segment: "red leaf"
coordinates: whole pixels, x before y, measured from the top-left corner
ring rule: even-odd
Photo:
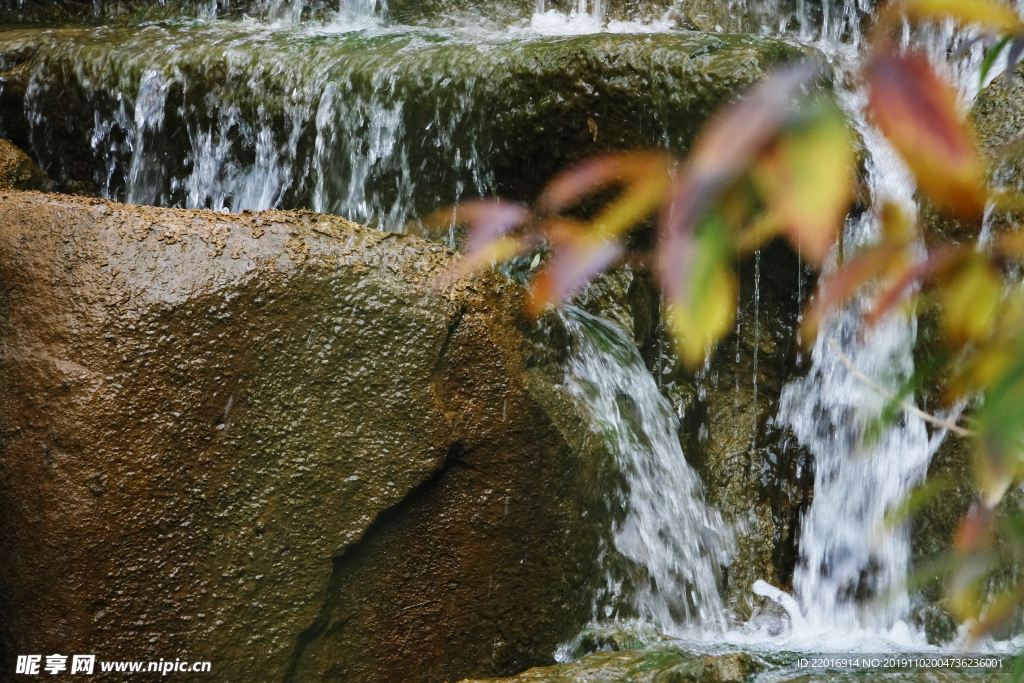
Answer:
[[[914,285],[928,279],[937,272],[944,269],[963,254],[957,246],[947,245],[936,250],[923,261],[909,268],[877,297],[870,313],[865,316],[865,322],[870,326],[874,325],[899,302]]]
[[[980,220],[985,207],[985,183],[984,166],[975,146],[971,130],[959,110],[955,90],[937,75],[925,57],[914,53],[902,54],[892,45],[883,45],[875,50],[864,70],[869,89],[869,112],[876,124],[894,146],[916,176],[920,188],[939,207],[965,221]]]

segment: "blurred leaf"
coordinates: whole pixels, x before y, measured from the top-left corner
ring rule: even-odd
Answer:
[[[987,392],[984,403],[978,411],[975,419],[978,435],[975,453],[975,479],[988,504],[993,507],[1000,501],[1007,490],[1024,479],[1024,379],[1024,356],[1019,345],[1010,367],[1005,368],[993,387]]]
[[[1006,515],[1001,518],[1001,526],[1003,535],[1015,556],[1019,560],[1024,559],[1024,516],[1018,514],[1016,515]]]
[[[670,156],[660,151],[644,152],[628,152],[597,157],[559,174],[548,184],[537,203],[539,212],[546,214],[556,214],[597,192],[615,186],[620,186],[624,189],[591,222],[594,230],[603,238],[620,235],[656,210],[666,198],[674,163]]]
[[[997,565],[998,559],[994,552],[976,552],[959,558],[955,572],[947,581],[947,605],[960,622],[975,619],[979,616],[983,602],[983,592],[989,572]]]
[[[865,323],[869,326],[873,326],[887,314],[892,308],[906,297],[913,287],[926,280],[938,271],[948,268],[953,263],[964,256],[964,250],[955,245],[944,245],[931,253],[925,260],[906,269],[897,277],[876,297],[871,310],[865,317]]]
[[[1005,36],[995,43],[985,56],[979,68],[979,78],[981,87],[985,86],[988,75],[1002,51],[1013,41],[1013,36]]]
[[[951,19],[965,25],[976,25],[989,31],[1001,34],[1018,31],[1022,26],[1019,16],[1009,7],[993,0],[898,0],[889,5],[882,13],[882,20],[891,23],[897,23],[902,16],[912,21],[933,20],[940,21]]]
[[[666,292],[669,317],[675,338],[685,365],[691,369],[697,367],[704,359],[709,347],[729,331],[734,320],[737,291],[736,279],[731,267],[731,247],[728,233],[717,214],[711,212],[707,221],[689,241],[684,260],[676,265],[683,274],[676,290]]]
[[[605,238],[585,224],[568,219],[553,219],[544,227],[553,252],[532,283],[527,301],[527,314],[535,316],[547,307],[563,303],[581,286],[615,262],[623,255],[624,249],[619,241]]]
[[[716,202],[720,194],[746,170],[753,159],[769,144],[792,113],[793,101],[803,88],[819,76],[819,70],[808,63],[802,63],[775,73],[753,88],[748,94],[719,114],[703,129],[683,170],[673,184],[671,198],[662,211],[661,227],[663,250],[670,253],[664,264],[669,267],[662,273],[667,279],[666,289],[674,291],[676,284],[671,265],[674,261],[674,237],[689,233],[706,210]]]
[[[910,494],[901,501],[900,505],[886,513],[884,523],[887,529],[891,531],[910,517],[953,488],[956,483],[950,475],[941,475],[939,476],[931,477],[922,484],[916,487]]]
[[[998,324],[994,327],[992,338],[985,344],[977,347],[972,355],[966,357],[953,372],[947,384],[947,392],[955,398],[971,395],[981,390],[986,392],[999,384],[1024,353],[1024,289],[1017,287],[1007,295],[1003,304]]]
[[[1024,586],[1017,586],[1003,591],[987,603],[984,613],[971,628],[971,636],[976,639],[992,634],[1008,624],[1016,614],[1016,609],[1024,599]]]
[[[940,292],[939,296],[943,309],[943,328],[947,341],[956,347],[972,342],[980,342],[990,337],[1003,297],[1004,287],[1002,279],[986,258],[977,255],[968,259],[955,272]]]
[[[459,206],[441,210],[427,217],[423,222],[425,229],[434,232],[454,226],[468,226],[467,241],[461,257],[450,267],[440,281],[446,282],[494,263],[508,259],[527,250],[536,243],[536,239],[526,236],[508,236],[512,232],[525,224],[531,216],[527,208],[517,203],[494,199],[469,201]]]
[[[809,107],[805,118],[782,132],[776,141],[754,163],[753,174],[769,214],[787,235],[794,246],[799,245],[802,255],[815,264],[822,263],[835,240],[839,227],[844,221],[854,194],[854,175],[855,153],[852,137],[844,115],[833,102],[822,100]]]
[[[927,561],[915,567],[908,577],[906,587],[910,592],[915,593],[936,582],[941,581],[955,572],[959,565],[959,560],[955,555],[947,554]]]
[[[988,505],[974,505],[961,521],[955,534],[954,545],[956,552],[962,555],[966,555],[990,549],[994,536],[994,526],[995,516],[993,511]]]
[[[730,300],[724,309],[714,312],[711,305],[686,290],[693,284],[703,289],[709,285],[708,281],[693,277],[696,269],[713,279],[716,287],[709,289],[715,301],[729,299],[721,294],[735,289],[734,277],[729,269],[713,260],[708,263],[702,245],[710,240],[706,235],[695,241],[693,231],[704,215],[749,167],[751,161],[765,149],[792,114],[793,101],[805,87],[819,76],[819,69],[806,62],[777,72],[757,85],[744,97],[714,118],[702,131],[686,164],[673,183],[669,201],[663,206],[659,223],[659,245],[656,268],[663,290],[678,313],[674,328],[686,349],[684,356],[691,367],[702,359],[707,344],[714,341],[729,328],[734,312],[734,304]],[[712,222],[723,234],[715,239],[726,245],[732,240],[728,222],[719,217]]]
[[[1007,257],[1019,260],[1024,260],[1024,231],[1018,229],[1017,231],[1001,234],[996,242],[996,247],[997,251]]]
[[[965,221],[979,221],[985,209],[985,175],[982,160],[974,144],[971,130],[959,111],[955,90],[936,74],[925,57],[914,53],[901,53],[893,46],[883,46],[875,49],[863,71],[869,87],[869,111],[874,121],[915,174],[920,188],[940,208]]]
[[[882,205],[879,216],[883,240],[891,244],[908,244],[916,238],[916,224],[898,204],[892,201],[886,200]]]
[[[864,250],[851,259],[847,259],[835,274],[820,285],[808,307],[802,329],[802,337],[804,345],[809,345],[815,338],[821,321],[836,307],[853,297],[864,285],[890,268],[895,260],[903,256],[904,244],[883,244],[878,246]]]

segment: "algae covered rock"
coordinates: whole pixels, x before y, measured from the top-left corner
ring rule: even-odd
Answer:
[[[603,151],[657,145],[685,152],[699,127],[712,113],[780,61],[804,54],[787,43],[749,36],[722,36],[681,32],[646,35],[511,36],[453,29],[395,27],[373,32],[334,33],[300,27],[267,29],[243,23],[148,26],[136,28],[13,28],[0,34],[0,57],[12,67],[4,77],[21,86],[0,91],[0,124],[32,140],[32,152],[59,187],[91,187],[91,193],[134,203],[221,209],[311,208],[359,220],[372,219],[390,229],[466,196],[492,194],[531,201],[554,173],[573,162]]]
[[[522,288],[496,274],[474,278],[442,293],[430,286],[451,252],[416,238],[382,233],[325,215],[283,212],[237,214],[136,207],[68,196],[2,192],[0,201],[0,503],[0,661],[11,666],[16,653],[96,652],[100,659],[149,660],[172,657],[212,661],[218,680],[439,680],[510,673],[550,661],[554,647],[572,637],[591,616],[588,570],[609,522],[594,513],[590,471],[602,467],[600,443],[581,448],[581,420],[557,385],[557,368],[534,353],[529,330],[518,318]]]
[[[598,681],[613,683],[741,683],[763,668],[762,663],[747,653],[730,653],[706,655],[694,654],[678,647],[668,645],[644,650],[599,652],[568,664],[532,669],[512,678],[487,679],[486,683],[574,683],[585,681]],[[485,683],[483,680],[467,681],[461,683]]]

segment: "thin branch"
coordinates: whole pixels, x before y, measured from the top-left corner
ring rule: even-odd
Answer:
[[[831,346],[843,363],[852,373],[854,377],[883,397],[892,402],[897,404],[906,411],[920,418],[941,428],[946,429],[962,437],[973,436],[974,432],[949,421],[942,419],[921,410],[909,402],[900,400],[894,395],[882,388],[856,367],[852,361],[842,352],[836,340],[834,338],[829,340]]]

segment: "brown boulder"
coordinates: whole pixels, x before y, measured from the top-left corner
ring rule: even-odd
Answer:
[[[552,652],[591,616],[588,569],[606,525],[583,511],[596,508],[588,481],[604,454],[558,387],[555,366],[533,349],[528,326],[518,319],[522,288],[496,274],[474,278],[442,294],[428,285],[451,256],[440,246],[304,211],[239,215],[133,206],[66,196],[2,191],[0,202],[0,325],[0,666],[13,672],[15,654],[94,653],[99,660],[209,660],[216,680],[440,681],[469,676],[508,674],[551,661]]]
[[[17,147],[6,140],[0,139],[0,190],[36,190],[46,192],[51,189],[52,184],[47,176],[32,159]]]

